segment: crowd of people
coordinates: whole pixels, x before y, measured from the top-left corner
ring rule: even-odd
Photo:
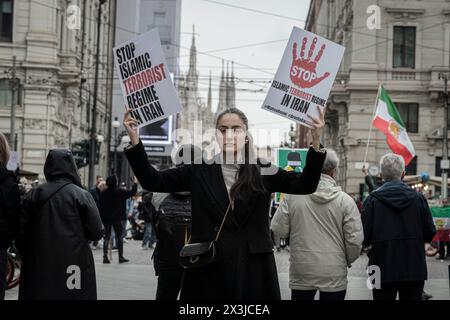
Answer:
[[[318,292],[320,300],[344,300],[347,292],[348,270],[360,256],[363,246],[368,248],[369,266],[376,267],[380,273],[373,284],[373,299],[398,299],[421,300],[427,273],[425,244],[431,242],[436,232],[426,198],[402,182],[405,172],[403,157],[388,153],[380,159],[381,179],[359,209],[354,199],[343,191],[336,181],[339,159],[336,152],[321,145],[320,138],[324,123],[324,114],[320,110],[320,118],[312,118],[311,143],[302,172],[287,171],[253,158],[253,144],[246,115],[238,109],[230,108],[219,115],[216,122],[217,140],[222,151],[212,163],[182,162],[167,170],[157,170],[150,164],[137,132],[137,122],[127,112],[123,122],[132,142],[124,150],[135,176],[131,190],[121,186],[116,176],[112,175],[105,180],[99,176],[93,189],[88,191],[82,185],[71,151],[54,149],[49,152],[44,167],[46,182],[33,188],[21,198],[17,178],[5,168],[9,157],[9,147],[4,135],[0,134],[0,297],[4,297],[6,249],[14,242],[22,257],[19,299],[97,299],[95,268],[92,250],[102,245],[104,264],[111,264],[110,246],[118,249],[118,263],[128,262],[124,255],[123,244],[130,232],[133,239],[142,240],[142,249],[154,248],[153,261],[158,280],[156,300],[265,299],[281,300],[273,239],[289,239],[290,261],[290,287],[293,300],[313,300]],[[271,206],[275,191],[286,194],[278,207]],[[69,285],[68,277],[79,268],[80,279]],[[189,154],[192,161],[196,153],[193,147],[180,149]],[[241,164],[229,160],[238,159],[240,154],[245,162]],[[262,174],[263,169],[272,169],[274,174]],[[138,194],[138,182],[144,190]]]

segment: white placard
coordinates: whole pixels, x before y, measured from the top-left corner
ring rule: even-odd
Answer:
[[[160,38],[157,29],[153,29],[128,41],[117,46],[113,49],[115,62],[126,107],[132,110],[130,115],[138,121],[138,127],[140,128],[168,117],[181,111],[181,106],[168,69],[160,42]]]
[[[264,109],[287,118],[310,128],[312,122],[308,115],[315,117],[319,117],[317,106],[321,108],[325,108],[328,97],[345,51],[344,47],[307,31],[294,27],[274,79],[262,107]]]

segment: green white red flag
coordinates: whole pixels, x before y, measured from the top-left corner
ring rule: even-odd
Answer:
[[[406,127],[400,116],[400,115],[395,105],[383,87],[384,86],[380,86],[377,98],[376,112],[372,123],[374,127],[383,132],[386,136],[386,140],[392,152],[403,157],[406,165],[408,165],[415,155],[415,151],[407,132]]]

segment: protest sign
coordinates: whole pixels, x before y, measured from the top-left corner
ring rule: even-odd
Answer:
[[[317,106],[323,109],[326,105],[327,100],[342,59],[345,49],[344,47],[307,31],[294,27],[274,79],[263,104],[262,109],[272,112],[311,128],[311,121],[308,116],[319,117]]]
[[[127,108],[131,109],[131,116],[137,120],[139,128],[166,118],[181,111],[181,106],[168,69],[160,42],[160,38],[157,29],[153,29],[131,40],[117,46],[113,49],[114,53],[115,64],[117,69],[122,91]]]

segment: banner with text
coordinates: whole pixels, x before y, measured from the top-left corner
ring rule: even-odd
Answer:
[[[117,69],[122,91],[127,108],[131,109],[131,116],[137,120],[139,128],[166,118],[181,111],[181,106],[168,69],[160,42],[160,38],[157,29],[153,29],[131,40],[117,46],[113,49],[114,53],[115,64]]]

